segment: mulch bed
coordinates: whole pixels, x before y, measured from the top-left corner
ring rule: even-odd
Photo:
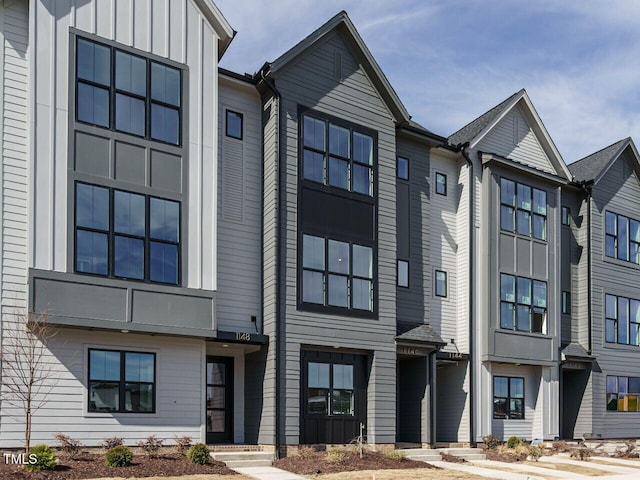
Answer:
[[[210,464],[204,465],[197,465],[192,463],[184,456],[177,454],[164,454],[155,459],[142,455],[134,455],[131,467],[110,467],[105,465],[104,455],[92,454],[83,454],[74,459],[58,454],[59,463],[56,469],[52,471],[26,471],[19,465],[6,464],[0,460],[0,479],[17,480],[49,480],[82,479],[110,477],[126,477],[175,476],[197,474],[208,474],[235,475],[236,473],[226,467],[223,463],[212,460]]]
[[[528,458],[526,453],[521,454],[511,453],[501,453],[495,450],[485,449],[483,453],[486,455],[486,459],[489,460],[502,462],[509,463],[513,463],[525,461]]]
[[[394,469],[437,468],[426,463],[407,459],[396,460],[378,452],[365,452],[362,459],[358,454],[349,451],[345,451],[345,458],[339,462],[328,462],[326,452],[309,452],[305,451],[302,455],[294,455],[283,458],[274,461],[274,467],[280,468],[300,475],[323,474],[355,471],[364,470],[377,470]]]

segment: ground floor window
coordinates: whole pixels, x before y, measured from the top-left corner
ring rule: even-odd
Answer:
[[[89,349],[89,397],[88,412],[96,412],[151,413],[155,412],[155,353],[150,353]]]
[[[640,396],[640,377],[606,376],[607,410],[614,411],[618,411],[633,412],[640,411],[640,403],[638,400]]]
[[[308,381],[307,412],[311,414],[332,415],[354,415],[353,365],[308,362]]]
[[[493,376],[493,418],[498,419],[524,419],[525,415],[524,408],[524,378],[520,377],[513,377]]]

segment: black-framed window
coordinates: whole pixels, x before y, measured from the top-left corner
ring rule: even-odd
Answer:
[[[535,333],[546,333],[547,301],[547,282],[505,274],[500,274],[500,328],[504,329]]]
[[[243,114],[230,110],[226,110],[226,126],[225,128],[226,136],[237,139],[242,140],[243,138]]]
[[[310,362],[307,365],[307,414],[342,416],[354,416],[354,366],[349,364]]]
[[[373,197],[375,153],[375,141],[373,136],[351,125],[344,124],[337,121],[321,119],[306,113],[302,115],[302,175],[304,179],[345,190],[362,194]]]
[[[77,37],[76,50],[76,119],[81,122],[118,131],[153,140],[176,145],[181,145],[182,105],[182,74],[181,70],[139,55],[81,37]]]
[[[409,288],[409,261],[397,259],[397,286],[402,287]]]
[[[640,411],[640,377],[612,376],[606,375],[606,409],[610,411],[635,412]]]
[[[514,182],[505,178],[501,178],[500,183],[500,229],[541,240],[547,240],[547,192],[524,184]]]
[[[322,305],[341,308],[348,310],[373,311],[374,297],[373,268],[373,247],[321,237],[303,234],[302,243],[302,279],[301,299],[303,303]]]
[[[89,349],[88,370],[89,374],[88,383],[88,412],[143,413],[155,413],[155,353],[94,349]]]
[[[439,297],[447,297],[447,272],[439,270],[435,270],[435,295]]]
[[[409,180],[409,159],[402,157],[397,157],[396,169],[396,173],[398,178],[404,180]]]
[[[561,221],[562,225],[566,226],[570,226],[571,219],[570,208],[562,205],[561,210]]]
[[[446,196],[447,194],[447,176],[444,174],[438,172],[437,171],[435,175],[436,185],[436,193],[440,195]]]
[[[525,419],[524,398],[524,378],[520,377],[493,376],[493,418],[498,419]]]
[[[562,293],[561,310],[562,314],[570,314],[571,312],[571,293],[568,291],[562,291]]]
[[[640,264],[640,222],[634,219],[607,211],[605,213],[605,256],[637,264]]]
[[[637,346],[640,346],[640,300],[631,299],[624,297],[606,294],[605,297],[605,341],[608,343],[614,343]]]
[[[136,280],[145,280],[159,283],[176,284],[180,283],[180,203],[176,201],[76,181],[75,190],[75,272]]]

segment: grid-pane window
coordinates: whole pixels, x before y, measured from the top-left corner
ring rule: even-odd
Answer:
[[[444,174],[436,172],[435,176],[436,180],[436,192],[437,194],[446,196],[447,194],[447,176]]]
[[[302,119],[302,175],[304,179],[369,196],[373,196],[374,172],[374,138],[354,127],[342,125],[305,114]],[[398,178],[408,178],[408,165],[402,162],[407,160],[398,158]]]
[[[493,418],[498,419],[525,419],[524,402],[524,378],[518,377],[513,377],[493,376]]]
[[[373,311],[373,251],[371,247],[311,235],[303,234],[302,239],[302,265],[301,278],[302,282],[300,296],[303,303],[323,305],[353,310]]]
[[[354,416],[354,367],[350,364],[308,362],[307,367],[307,413],[312,414],[336,416]]]
[[[181,143],[181,118],[182,74],[180,70],[116,48],[78,37],[76,53],[76,117],[78,121],[112,129],[134,135],[176,145]]]
[[[180,202],[77,182],[76,187],[76,212],[75,217],[76,243],[75,268],[76,272],[96,274],[113,277],[173,284],[179,283],[180,222]]]
[[[619,296],[606,294],[605,297],[605,342],[610,343],[627,344],[636,346],[640,346],[640,301]]]
[[[605,213],[605,256],[631,262],[636,264],[640,264],[640,222],[633,219],[607,211]]]
[[[610,411],[635,412],[640,411],[640,377],[612,376],[606,375],[606,409]]]
[[[546,327],[547,305],[547,286],[546,282],[505,274],[500,275],[500,310],[499,314],[500,328],[535,333],[545,333]]]
[[[500,229],[507,231],[515,232],[521,235],[528,236],[541,240],[547,240],[547,196],[546,191],[501,178],[500,183]]]
[[[89,375],[88,412],[95,412],[151,413],[155,412],[155,354],[151,353],[89,349]]]

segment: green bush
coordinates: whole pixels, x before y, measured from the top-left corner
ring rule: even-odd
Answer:
[[[192,446],[191,446],[187,454],[188,459],[193,463],[203,465],[209,463],[210,459],[210,453],[209,449],[204,443],[198,443]]]
[[[514,449],[519,446],[523,445],[525,443],[523,439],[520,438],[515,436],[511,436],[508,440],[507,443],[507,447],[510,449]]]
[[[125,467],[130,465],[133,457],[133,453],[129,447],[120,445],[122,446],[117,446],[110,449],[105,453],[105,465],[112,467]]]
[[[40,445],[36,445],[29,450],[28,463],[25,467],[28,470],[53,470],[57,465],[56,455],[47,444]]]
[[[393,449],[395,450],[389,450],[384,453],[384,454],[388,459],[396,461],[404,461],[406,458],[406,453],[401,450],[397,450]]]

